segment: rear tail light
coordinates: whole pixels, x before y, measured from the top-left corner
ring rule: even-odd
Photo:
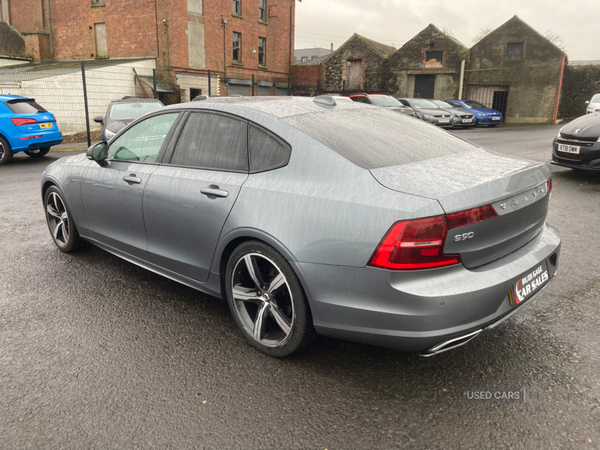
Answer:
[[[56,117],[54,117],[53,120],[54,123],[56,123]]]
[[[443,249],[448,231],[450,229],[464,226],[482,221],[496,216],[497,213],[492,205],[487,205],[482,207],[447,215],[395,223],[388,232],[372,256],[369,262],[369,266],[393,270],[418,270],[445,267],[461,263],[459,255],[453,254],[444,254]]]
[[[40,135],[36,135],[34,136],[28,136],[20,137],[19,140],[23,140],[32,139],[42,138],[44,136]]]
[[[547,192],[550,193],[552,189],[553,186],[552,179],[551,177],[549,180],[548,178],[547,185]]]
[[[34,119],[28,118],[11,118],[11,120],[15,126],[19,126],[29,124],[35,124],[38,122]]]
[[[430,218],[396,223],[387,234],[373,255],[369,263],[370,266],[395,270],[413,270],[443,267],[459,263],[460,259],[458,255],[443,255],[443,247],[447,233],[447,228],[445,216],[438,216]]]

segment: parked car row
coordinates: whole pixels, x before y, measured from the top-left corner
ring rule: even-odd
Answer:
[[[552,164],[563,166],[576,170],[600,171],[600,113],[596,112],[587,114],[574,120],[562,127],[553,142],[552,160]],[[594,97],[600,97],[599,93]]]
[[[501,112],[487,107],[479,102],[468,100],[450,100],[446,101],[435,99],[407,98],[394,98],[388,94],[376,94],[360,93],[348,96],[355,101],[385,108],[416,117],[424,121],[443,128],[464,127],[479,125],[486,125],[490,127],[494,127],[503,122],[503,116]]]

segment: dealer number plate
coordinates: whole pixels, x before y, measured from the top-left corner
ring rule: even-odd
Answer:
[[[549,280],[549,274],[546,260],[544,261],[525,273],[518,279],[513,287],[512,304],[517,305],[527,300],[540,290]]]
[[[440,118],[439,123],[449,123],[450,121],[450,119],[441,119]]]
[[[494,121],[498,121],[501,120],[501,117],[492,117],[493,122]]]

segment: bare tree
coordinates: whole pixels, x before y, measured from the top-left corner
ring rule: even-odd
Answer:
[[[454,33],[449,27],[443,26],[441,29],[441,30],[446,36],[454,38],[456,37]]]
[[[489,28],[481,28],[478,33],[473,40],[473,44],[474,42],[475,44],[482,40],[483,38],[490,34],[493,30]]]
[[[551,30],[547,30],[544,36],[544,37],[559,48],[564,52],[566,52],[566,45],[565,47],[563,36]]]

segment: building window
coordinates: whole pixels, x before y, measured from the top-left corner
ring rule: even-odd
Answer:
[[[425,61],[425,68],[441,68],[443,63],[443,51],[427,51]]]
[[[106,2],[103,0],[92,0],[92,4],[103,4]]]
[[[266,22],[266,0],[259,0],[259,20],[264,22],[265,20]]]
[[[304,56],[302,57],[301,58],[301,62],[307,62],[308,58],[309,57]]]
[[[267,65],[266,60],[266,38],[263,37],[259,37],[258,54],[258,64],[261,66],[265,66]]]
[[[105,23],[95,23],[94,26],[95,35],[96,43],[96,57],[108,57],[106,27]]]
[[[241,6],[241,0],[233,0],[233,14],[240,15],[240,16],[242,15]]]
[[[524,43],[507,43],[506,55],[506,59],[509,60],[522,60],[523,58]]]
[[[233,34],[233,62],[241,62],[241,41],[242,37],[241,33],[235,32]]]

